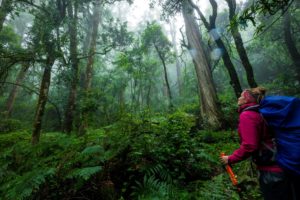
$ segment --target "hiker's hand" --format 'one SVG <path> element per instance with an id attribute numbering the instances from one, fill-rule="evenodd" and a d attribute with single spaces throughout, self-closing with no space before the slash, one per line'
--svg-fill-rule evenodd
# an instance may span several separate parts
<path id="1" fill-rule="evenodd" d="M 223 164 L 228 164 L 228 157 L 230 156 L 222 156 L 221 155 L 220 160 Z"/>

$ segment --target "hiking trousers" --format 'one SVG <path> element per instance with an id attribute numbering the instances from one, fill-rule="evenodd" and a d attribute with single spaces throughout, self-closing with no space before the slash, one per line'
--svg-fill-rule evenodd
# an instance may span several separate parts
<path id="1" fill-rule="evenodd" d="M 297 197 L 295 192 L 298 192 L 291 180 L 284 172 L 277 172 L 263 171 L 259 171 L 259 178 L 260 188 L 264 198 L 264 200 L 300 200 L 299 197 Z"/>

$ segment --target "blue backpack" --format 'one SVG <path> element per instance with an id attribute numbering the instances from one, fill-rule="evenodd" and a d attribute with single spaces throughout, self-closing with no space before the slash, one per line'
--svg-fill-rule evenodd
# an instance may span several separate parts
<path id="1" fill-rule="evenodd" d="M 276 142 L 277 148 L 276 160 L 278 164 L 286 170 L 296 175 L 300 175 L 300 99 L 295 97 L 279 96 L 267 96 L 261 101 L 259 111 L 267 122 L 269 127 L 271 127 L 275 133 Z"/>

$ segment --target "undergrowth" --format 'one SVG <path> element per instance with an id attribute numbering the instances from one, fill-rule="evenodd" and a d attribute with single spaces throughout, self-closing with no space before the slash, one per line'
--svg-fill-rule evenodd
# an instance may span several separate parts
<path id="1" fill-rule="evenodd" d="M 35 199 L 157 199 L 165 200 L 170 199 L 242 199 L 260 199 L 256 181 L 247 162 L 236 165 L 234 169 L 242 182 L 241 187 L 246 188 L 238 193 L 232 185 L 219 162 L 219 153 L 223 151 L 230 153 L 238 144 L 235 131 L 222 131 L 218 132 L 204 131 L 193 132 L 195 121 L 194 117 L 183 112 L 177 112 L 166 116 L 149 116 L 143 118 L 131 115 L 124 116 L 121 121 L 105 128 L 96 130 L 91 130 L 83 136 L 67 135 L 59 132 L 43 133 L 38 145 L 34 146 L 30 144 L 30 132 L 0 133 L 0 199 L 10 200 Z"/>

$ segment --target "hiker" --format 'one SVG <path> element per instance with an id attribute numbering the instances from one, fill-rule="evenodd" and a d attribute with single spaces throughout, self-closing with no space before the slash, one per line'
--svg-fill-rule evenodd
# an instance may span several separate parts
<path id="1" fill-rule="evenodd" d="M 238 132 L 240 139 L 240 147 L 230 155 L 221 157 L 221 161 L 225 164 L 233 164 L 245 160 L 250 157 L 256 165 L 259 172 L 259 182 L 262 193 L 265 200 L 281 200 L 289 199 L 290 191 L 290 185 L 288 179 L 280 166 L 277 165 L 274 158 L 272 158 L 273 154 L 270 149 L 274 149 L 274 143 L 271 136 L 265 121 L 258 111 L 260 101 L 264 98 L 266 90 L 262 87 L 253 88 L 244 90 L 238 100 L 238 107 L 239 117 Z"/>

